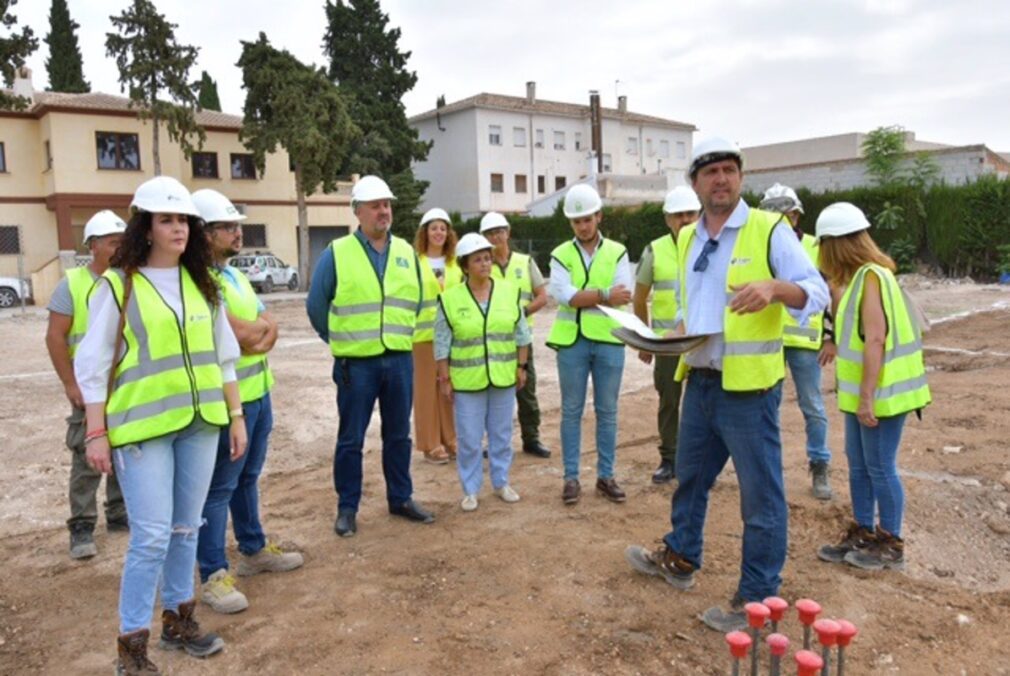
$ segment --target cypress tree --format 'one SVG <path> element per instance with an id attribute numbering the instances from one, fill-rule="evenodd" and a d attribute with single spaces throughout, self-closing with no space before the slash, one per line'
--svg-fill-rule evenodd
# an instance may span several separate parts
<path id="1" fill-rule="evenodd" d="M 201 109 L 221 112 L 221 105 L 216 85 L 216 81 L 212 79 L 206 71 L 202 71 L 201 78 L 197 85 L 198 95 L 198 104 Z"/>
<path id="2" fill-rule="evenodd" d="M 52 0 L 50 15 L 50 32 L 45 38 L 50 54 L 45 63 L 49 80 L 49 90 L 57 92 L 79 93 L 90 92 L 90 85 L 83 77 L 83 62 L 76 32 L 79 26 L 70 16 L 66 0 Z"/>

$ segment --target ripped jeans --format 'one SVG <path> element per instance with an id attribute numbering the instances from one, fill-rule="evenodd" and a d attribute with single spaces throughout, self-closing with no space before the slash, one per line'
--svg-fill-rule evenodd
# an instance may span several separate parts
<path id="1" fill-rule="evenodd" d="M 157 594 L 160 590 L 163 609 L 175 611 L 179 605 L 194 598 L 194 572 L 198 534 L 202 521 L 202 512 L 215 466 L 219 429 L 198 419 L 179 432 L 115 449 L 113 458 L 130 520 L 130 538 L 122 575 L 119 606 L 121 634 L 150 627 Z"/>

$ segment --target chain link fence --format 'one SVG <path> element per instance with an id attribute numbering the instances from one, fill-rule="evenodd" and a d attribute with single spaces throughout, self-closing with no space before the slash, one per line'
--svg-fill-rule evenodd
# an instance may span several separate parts
<path id="1" fill-rule="evenodd" d="M 0 279 L 0 309 L 15 307 L 20 304 L 23 312 L 30 292 L 25 267 L 24 250 L 21 227 L 14 225 L 0 225 L 0 277 L 13 278 L 13 280 L 6 280 Z"/>

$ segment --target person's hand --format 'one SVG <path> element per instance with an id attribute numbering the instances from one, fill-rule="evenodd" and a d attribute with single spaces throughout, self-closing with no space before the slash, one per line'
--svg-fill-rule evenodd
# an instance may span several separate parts
<path id="1" fill-rule="evenodd" d="M 238 460 L 245 454 L 247 445 L 247 434 L 244 415 L 232 418 L 229 431 L 230 441 L 230 460 L 233 462 Z"/>
<path id="2" fill-rule="evenodd" d="M 111 449 L 107 435 L 95 439 L 86 444 L 86 452 L 85 456 L 88 464 L 97 471 L 107 475 L 112 474 Z"/>
<path id="3" fill-rule="evenodd" d="M 648 352 L 643 351 L 639 351 L 638 356 L 639 360 L 645 364 L 651 364 L 653 360 L 653 354 Z"/>
<path id="4" fill-rule="evenodd" d="M 870 428 L 874 428 L 879 424 L 874 412 L 873 400 L 861 397 L 858 409 L 856 414 L 859 421 L 863 426 Z"/>
<path id="5" fill-rule="evenodd" d="M 837 346 L 833 341 L 825 340 L 819 353 L 818 361 L 821 367 L 825 367 L 834 362 L 837 354 Z"/>
<path id="6" fill-rule="evenodd" d="M 73 407 L 80 409 L 84 408 L 83 396 L 76 382 L 75 382 L 64 385 L 66 397 Z"/>
<path id="7" fill-rule="evenodd" d="M 445 380 L 440 381 L 439 385 L 439 389 L 443 397 L 447 402 L 452 403 L 453 401 L 453 390 L 450 379 L 446 378 Z"/>
<path id="8" fill-rule="evenodd" d="M 517 382 L 516 386 L 517 390 L 522 390 L 525 386 L 527 379 L 527 373 L 525 369 L 521 367 L 517 367 Z"/>
<path id="9" fill-rule="evenodd" d="M 625 305 L 631 301 L 632 297 L 631 291 L 621 284 L 617 284 L 609 289 L 609 297 L 606 304 L 612 307 L 615 307 Z"/>
<path id="10" fill-rule="evenodd" d="M 736 314 L 746 314 L 760 312 L 773 302 L 776 280 L 764 280 L 737 286 L 732 286 L 731 290 L 735 292 L 734 296 L 729 305 L 729 309 Z"/>

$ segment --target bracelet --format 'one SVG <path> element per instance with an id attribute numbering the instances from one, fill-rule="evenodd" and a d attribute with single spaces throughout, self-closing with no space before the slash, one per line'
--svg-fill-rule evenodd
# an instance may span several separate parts
<path id="1" fill-rule="evenodd" d="M 229 417 L 233 419 L 233 418 L 244 417 L 244 411 L 241 407 L 236 409 L 229 410 Z"/>
<path id="2" fill-rule="evenodd" d="M 92 442 L 96 441 L 99 439 L 106 438 L 107 436 L 106 432 L 103 430 L 101 434 L 86 436 L 84 442 L 84 446 L 88 445 Z"/>
<path id="3" fill-rule="evenodd" d="M 85 438 L 86 441 L 92 439 L 99 438 L 107 436 L 107 431 L 104 427 L 99 429 L 93 430 L 86 433 Z"/>

